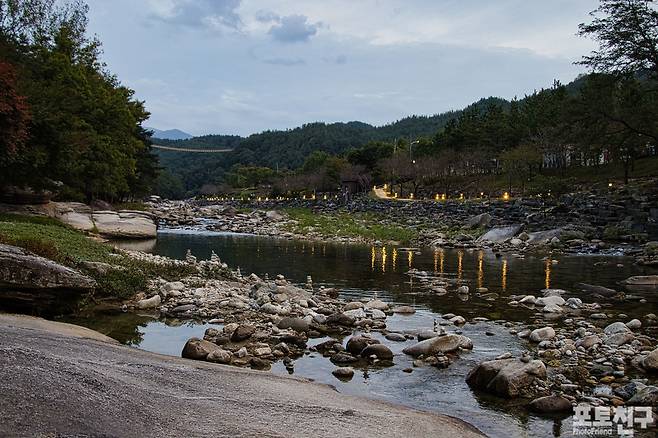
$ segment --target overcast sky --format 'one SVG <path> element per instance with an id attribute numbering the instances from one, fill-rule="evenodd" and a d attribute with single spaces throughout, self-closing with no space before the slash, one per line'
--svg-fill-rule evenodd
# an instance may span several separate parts
<path id="1" fill-rule="evenodd" d="M 412 114 L 433 114 L 465 106 L 482 97 L 493 96 L 513 98 L 550 85 L 555 78 L 568 83 L 584 69 L 572 63 L 593 48 L 592 42 L 575 36 L 578 23 L 588 20 L 588 13 L 598 5 L 595 0 L 207 0 L 90 0 L 90 31 L 103 41 L 104 60 L 123 83 L 134 89 L 152 114 L 146 125 L 162 129 L 178 128 L 195 135 L 215 133 L 246 135 L 268 129 L 288 129 L 308 122 L 361 120 L 378 126 Z"/>

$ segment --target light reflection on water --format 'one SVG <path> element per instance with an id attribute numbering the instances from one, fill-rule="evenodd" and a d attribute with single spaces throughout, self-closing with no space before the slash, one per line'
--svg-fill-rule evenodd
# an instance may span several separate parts
<path id="1" fill-rule="evenodd" d="M 348 299 L 379 298 L 387 302 L 414 305 L 419 311 L 413 316 L 394 315 L 386 320 L 390 330 L 430 329 L 443 312 L 461 314 L 467 319 L 477 316 L 518 321 L 534 318 L 534 310 L 508 306 L 508 295 L 523 293 L 539 295 L 541 289 L 551 287 L 570 290 L 586 302 L 593 301 L 587 294 L 573 290 L 574 283 L 583 282 L 618 288 L 618 280 L 644 272 L 624 257 L 561 257 L 557 266 L 539 257 L 496 256 L 484 251 L 422 248 L 419 252 L 392 247 L 374 247 L 363 245 L 339 245 L 216 233 L 161 233 L 152 248 L 154 252 L 183 260 L 188 247 L 199 258 L 208 259 L 212 249 L 231 267 L 240 266 L 242 273 L 281 274 L 300 284 L 311 274 L 315 285 L 336 286 L 342 289 L 341 295 Z M 471 392 L 463 377 L 478 362 L 506 352 L 519 353 L 524 345 L 499 324 L 479 323 L 465 325 L 463 332 L 474 340 L 475 348 L 446 369 L 416 368 L 409 374 L 401 371 L 412 366 L 411 359 L 400 351 L 412 342 L 392 343 L 375 334 L 395 352 L 394 367 L 361 369 L 350 383 L 340 382 L 330 374 L 335 366 L 315 352 L 296 361 L 294 374 L 334 385 L 342 392 L 379 398 L 426 410 L 434 410 L 461 418 L 472 423 L 491 436 L 569 436 L 571 420 L 548 420 L 531 415 L 511 402 Z M 201 337 L 207 326 L 184 325 L 171 328 L 161 322 L 151 321 L 140 325 L 138 339 L 133 343 L 148 350 L 178 354 L 187 337 Z M 492 303 L 473 295 L 464 301 L 456 299 L 453 290 L 443 296 L 426 293 L 405 272 L 412 268 L 432 272 L 486 288 L 502 296 Z M 646 304 L 627 302 L 605 311 L 624 312 L 634 317 L 656 310 L 656 295 L 651 293 Z M 273 372 L 287 374 L 281 363 L 274 365 Z M 493 332 L 495 336 L 486 336 L 486 331 Z"/>

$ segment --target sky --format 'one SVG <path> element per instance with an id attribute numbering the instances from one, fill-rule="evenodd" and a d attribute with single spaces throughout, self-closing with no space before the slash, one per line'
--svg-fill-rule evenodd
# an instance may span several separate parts
<path id="1" fill-rule="evenodd" d="M 578 24 L 589 20 L 589 12 L 597 7 L 596 0 L 155 0 L 89 0 L 89 31 L 103 42 L 103 59 L 123 84 L 135 90 L 137 99 L 144 100 L 152 116 L 145 125 L 161 129 L 177 128 L 194 135 L 215 134 L 247 135 L 265 130 L 293 128 L 309 122 L 361 121 L 380 126 L 410 115 L 430 115 L 461 108 L 483 97 L 496 96 L 511 99 L 551 85 L 555 79 L 567 83 L 585 70 L 574 62 L 594 48 L 592 41 L 576 36 Z"/>

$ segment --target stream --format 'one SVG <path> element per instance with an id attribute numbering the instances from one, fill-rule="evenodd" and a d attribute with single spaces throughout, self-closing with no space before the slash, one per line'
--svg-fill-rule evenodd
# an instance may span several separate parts
<path id="1" fill-rule="evenodd" d="M 339 392 L 384 400 L 423 410 L 434 411 L 464 419 L 491 437 L 572 436 L 570 417 L 550 417 L 532 415 L 516 400 L 506 400 L 472 391 L 465 382 L 464 377 L 477 363 L 507 352 L 517 355 L 526 349 L 526 342 L 511 334 L 503 322 L 531 322 L 538 318 L 535 310 L 509 306 L 509 295 L 522 294 L 541 295 L 540 289 L 562 288 L 589 303 L 594 300 L 573 287 L 579 281 L 618 289 L 620 280 L 645 273 L 641 268 L 632 264 L 632 259 L 620 256 L 556 256 L 557 264 L 531 256 L 519 257 L 507 253 L 498 257 L 491 252 L 475 250 L 421 248 L 410 250 L 388 246 L 383 247 L 298 241 L 248 235 L 180 230 L 167 230 L 159 233 L 156 241 L 122 242 L 119 246 L 183 259 L 188 248 L 198 259 L 208 259 L 213 250 L 232 268 L 240 267 L 242 274 L 256 273 L 260 276 L 282 274 L 291 281 L 303 284 L 310 274 L 314 285 L 339 288 L 344 299 L 378 298 L 389 303 L 410 305 L 416 308 L 415 315 L 392 315 L 386 320 L 389 330 L 431 329 L 442 314 L 453 313 L 467 318 L 484 317 L 491 321 L 465 324 L 460 330 L 474 341 L 474 351 L 460 354 L 460 358 L 445 369 L 430 367 L 413 368 L 411 359 L 400 351 L 413 342 L 389 342 L 376 332 L 372 334 L 392 349 L 395 355 L 393 366 L 358 369 L 350 382 L 340 381 L 330 373 L 336 367 L 319 353 L 310 352 L 295 361 L 294 375 L 335 386 Z M 128 345 L 159 353 L 179 356 L 183 346 L 189 337 L 202 337 L 206 328 L 218 326 L 174 319 L 158 319 L 148 314 L 120 313 L 114 311 L 66 320 L 100 331 Z M 411 268 L 459 278 L 473 289 L 483 287 L 501 296 L 489 302 L 474 295 L 463 302 L 453 293 L 441 296 L 428 293 L 407 274 Z M 658 300 L 655 294 L 646 294 L 643 304 L 636 300 L 625 301 L 613 308 L 605 308 L 606 313 L 625 313 L 627 320 L 658 310 Z M 281 362 L 276 362 L 270 372 L 283 375 L 289 374 Z M 309 346 L 322 342 L 328 338 L 310 339 Z"/>

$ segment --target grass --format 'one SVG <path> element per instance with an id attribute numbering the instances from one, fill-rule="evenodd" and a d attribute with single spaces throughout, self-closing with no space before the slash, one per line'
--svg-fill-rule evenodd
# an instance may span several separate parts
<path id="1" fill-rule="evenodd" d="M 126 299 L 145 289 L 150 278 L 161 277 L 171 281 L 196 272 L 193 267 L 174 265 L 161 265 L 132 259 L 115 250 L 111 245 L 94 240 L 52 218 L 9 214 L 0 214 L 0 243 L 21 247 L 66 266 L 78 269 L 95 279 L 99 285 L 93 297 Z M 106 263 L 118 267 L 101 274 L 95 270 L 85 266 L 84 262 L 97 262 Z"/>
<path id="2" fill-rule="evenodd" d="M 395 241 L 402 243 L 409 243 L 417 236 L 418 232 L 409 228 L 393 225 L 383 224 L 383 218 L 372 213 L 350 213 L 341 212 L 334 214 L 318 214 L 309 209 L 301 208 L 289 208 L 284 211 L 298 223 L 288 231 L 306 234 L 312 231 L 319 233 L 324 237 L 349 237 L 353 238 L 360 237 L 370 240 L 377 240 L 385 242 Z"/>

